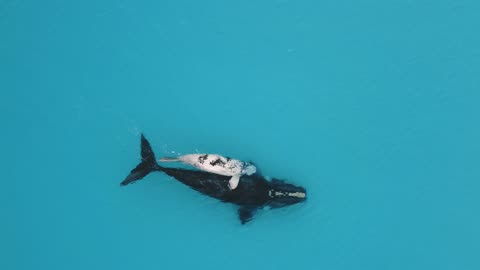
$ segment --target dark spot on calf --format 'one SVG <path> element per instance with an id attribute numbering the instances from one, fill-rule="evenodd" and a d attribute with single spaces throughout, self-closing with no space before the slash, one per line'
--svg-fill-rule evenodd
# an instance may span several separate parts
<path id="1" fill-rule="evenodd" d="M 213 166 L 221 165 L 223 167 L 225 164 L 225 162 L 223 161 L 219 158 L 209 163 Z"/>
<path id="2" fill-rule="evenodd" d="M 208 157 L 208 154 L 204 154 L 206 155 L 201 155 L 198 159 L 201 164 L 203 164 Z"/>

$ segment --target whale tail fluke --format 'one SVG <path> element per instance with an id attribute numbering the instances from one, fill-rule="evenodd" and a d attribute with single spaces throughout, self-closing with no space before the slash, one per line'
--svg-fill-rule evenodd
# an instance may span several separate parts
<path id="1" fill-rule="evenodd" d="M 141 138 L 141 161 L 130 173 L 121 183 L 121 186 L 124 186 L 134 182 L 143 178 L 151 172 L 162 169 L 162 167 L 158 165 L 156 161 L 155 156 L 149 142 L 142 133 Z"/>

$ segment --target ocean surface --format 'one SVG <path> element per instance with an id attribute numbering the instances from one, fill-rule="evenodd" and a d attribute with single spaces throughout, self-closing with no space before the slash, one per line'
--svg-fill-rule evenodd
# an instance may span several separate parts
<path id="1" fill-rule="evenodd" d="M 480 19 L 480 2 L 471 0 L 411 1 L 350 0 L 322 1 L 305 0 L 229 1 L 148 1 L 66 1 L 0 0 L 0 106 L 1 112 L 0 269 L 82 269 L 330 269 L 427 269 L 480 270 Z M 154 173 L 135 184 L 124 187 L 118 185 L 139 161 L 140 133 L 147 135 L 157 156 L 172 156 L 189 153 L 217 153 L 255 162 L 265 176 L 282 178 L 308 189 L 308 202 L 280 209 L 260 211 L 248 225 L 240 225 L 235 206 L 206 197 L 160 173 Z"/>

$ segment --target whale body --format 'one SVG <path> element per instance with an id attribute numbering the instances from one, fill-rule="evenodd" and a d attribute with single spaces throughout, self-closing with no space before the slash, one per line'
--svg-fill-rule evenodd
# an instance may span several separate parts
<path id="1" fill-rule="evenodd" d="M 253 217 L 256 210 L 268 206 L 272 208 L 277 208 L 304 202 L 306 199 L 306 189 L 275 178 L 269 181 L 257 173 L 250 175 L 242 175 L 238 187 L 232 190 L 229 185 L 230 176 L 221 175 L 204 171 L 192 170 L 177 168 L 171 168 L 160 166 L 156 161 L 154 153 L 148 141 L 142 133 L 141 138 L 141 161 L 120 184 L 123 186 L 130 184 L 143 178 L 150 173 L 155 171 L 162 172 L 170 176 L 193 189 L 203 194 L 227 203 L 231 203 L 239 206 L 238 211 L 238 215 L 242 224 L 249 222 Z"/>
<path id="2" fill-rule="evenodd" d="M 162 158 L 158 161 L 165 162 L 182 162 L 193 166 L 201 170 L 213 173 L 227 176 L 231 176 L 229 181 L 229 185 L 230 189 L 235 189 L 238 185 L 240 177 L 245 174 L 250 175 L 254 174 L 256 171 L 256 167 L 252 164 L 239 160 L 226 157 L 216 154 L 187 154 L 174 158 L 168 157 Z"/>

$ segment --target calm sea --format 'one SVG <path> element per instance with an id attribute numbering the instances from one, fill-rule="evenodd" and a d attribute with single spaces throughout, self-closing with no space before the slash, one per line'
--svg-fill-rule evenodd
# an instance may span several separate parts
<path id="1" fill-rule="evenodd" d="M 330 269 L 426 269 L 479 270 L 480 230 L 480 123 L 480 1 L 402 1 L 304 1 L 273 0 L 261 1 L 164 1 L 66 1 L 0 0 L 0 64 L 1 176 L 0 270 L 59 269 Z M 119 183 L 139 161 L 139 135 L 144 132 L 158 156 L 200 152 L 217 153 L 255 162 L 264 175 L 284 179 L 308 189 L 307 203 L 281 209 L 260 211 L 249 225 L 241 226 L 234 206 L 208 198 L 157 172 L 134 185 L 120 188 Z"/>

